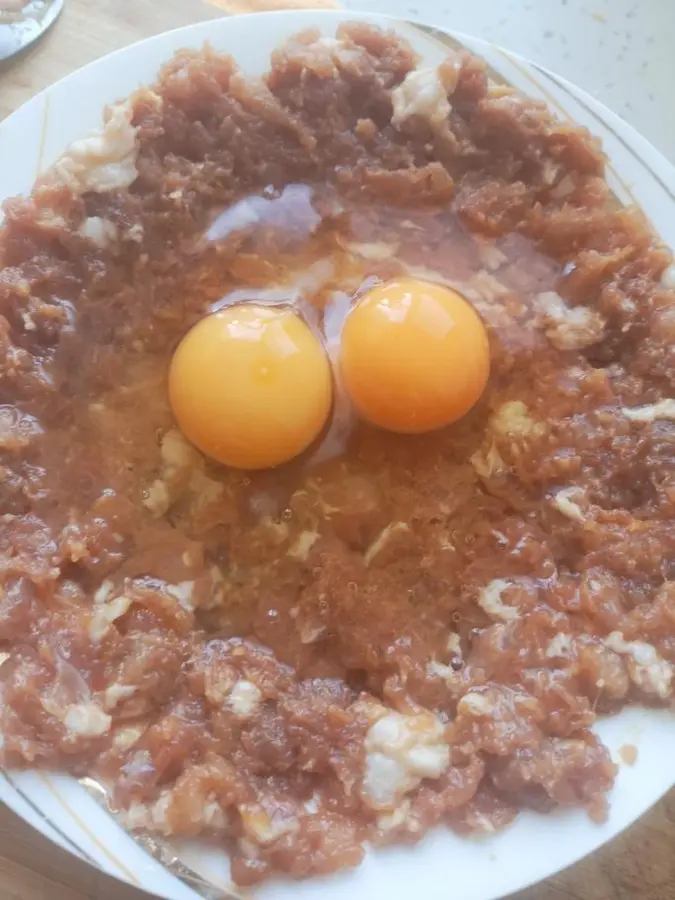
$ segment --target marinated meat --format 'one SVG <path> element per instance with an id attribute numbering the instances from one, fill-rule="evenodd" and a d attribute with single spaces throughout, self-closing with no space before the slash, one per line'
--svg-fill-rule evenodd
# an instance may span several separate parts
<path id="1" fill-rule="evenodd" d="M 616 766 L 591 729 L 596 718 L 632 702 L 671 704 L 675 661 L 675 295 L 662 277 L 672 259 L 637 210 L 618 207 L 603 179 L 604 156 L 588 133 L 555 120 L 543 106 L 489 81 L 480 59 L 454 55 L 438 70 L 417 71 L 416 55 L 398 36 L 360 25 L 343 25 L 335 41 L 304 32 L 276 52 L 265 80 L 246 80 L 230 59 L 208 50 L 178 53 L 155 84 L 109 110 L 101 132 L 75 144 L 26 197 L 7 201 L 0 239 L 0 614 L 2 758 L 7 765 L 48 766 L 104 780 L 127 827 L 171 835 L 212 835 L 230 851 L 235 880 L 246 885 L 279 870 L 297 878 L 358 864 L 365 842 L 413 841 L 441 822 L 463 833 L 502 827 L 523 807 L 580 806 L 602 819 Z M 282 470 L 249 474 L 218 467 L 188 445 L 174 427 L 166 395 L 166 369 L 177 342 L 197 320 L 226 298 L 287 300 L 322 327 L 332 353 L 331 317 L 370 284 L 404 272 L 451 284 L 475 304 L 490 334 L 493 373 L 484 399 L 465 419 L 438 433 L 405 438 L 372 430 L 337 405 L 329 442 Z"/>

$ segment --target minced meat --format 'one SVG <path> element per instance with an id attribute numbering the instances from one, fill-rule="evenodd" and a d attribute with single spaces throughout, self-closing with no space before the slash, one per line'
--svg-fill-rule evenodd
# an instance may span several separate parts
<path id="1" fill-rule="evenodd" d="M 638 211 L 617 207 L 603 178 L 604 156 L 588 133 L 553 119 L 542 105 L 489 83 L 483 62 L 466 54 L 425 75 L 409 45 L 394 34 L 352 23 L 330 41 L 307 31 L 277 50 L 264 80 L 246 80 L 230 58 L 208 50 L 177 53 L 155 84 L 109 110 L 102 131 L 78 143 L 39 181 L 30 197 L 7 201 L 0 239 L 0 613 L 2 759 L 8 765 L 53 767 L 104 781 L 126 826 L 167 835 L 209 835 L 229 851 L 237 883 L 253 883 L 276 871 L 298 878 L 359 864 L 365 842 L 414 841 L 439 823 L 464 833 L 502 828 L 523 808 L 581 807 L 602 820 L 616 769 L 591 728 L 596 718 L 632 702 L 671 704 L 675 658 L 675 341 L 675 295 L 661 279 L 671 259 Z M 286 298 L 323 329 L 332 353 L 331 311 L 347 308 L 366 286 L 404 272 L 453 285 L 474 304 L 489 330 L 493 372 L 483 400 L 465 419 L 437 433 L 407 438 L 373 430 L 338 402 L 328 444 L 277 472 L 244 473 L 219 467 L 184 442 L 172 419 L 166 395 L 166 370 L 177 341 L 222 298 Z"/>

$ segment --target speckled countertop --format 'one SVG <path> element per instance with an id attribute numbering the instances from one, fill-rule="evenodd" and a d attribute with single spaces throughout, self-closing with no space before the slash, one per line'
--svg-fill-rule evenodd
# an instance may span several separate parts
<path id="1" fill-rule="evenodd" d="M 675 0 L 345 0 L 349 9 L 378 12 L 418 20 L 471 34 L 502 45 L 542 64 L 576 83 L 628 121 L 675 164 Z"/>

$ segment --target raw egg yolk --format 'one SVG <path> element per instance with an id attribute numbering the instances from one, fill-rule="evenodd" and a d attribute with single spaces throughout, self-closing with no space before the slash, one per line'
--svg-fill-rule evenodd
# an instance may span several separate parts
<path id="1" fill-rule="evenodd" d="M 346 318 L 341 338 L 340 355 L 340 372 L 343 384 L 359 414 L 368 421 L 387 430 L 402 433 L 420 433 L 446 426 L 466 414 L 481 396 L 488 378 L 490 365 L 489 344 L 482 321 L 471 305 L 458 293 L 441 285 L 402 277 L 380 285 L 365 293 Z"/>
<path id="2" fill-rule="evenodd" d="M 242 304 L 222 310 L 203 319 L 185 336 L 174 355 L 169 372 L 169 398 L 177 422 L 184 435 L 206 455 L 226 465 L 246 469 L 261 469 L 284 464 L 307 448 L 322 430 L 332 406 L 332 371 L 322 345 L 304 321 L 290 309 Z"/>

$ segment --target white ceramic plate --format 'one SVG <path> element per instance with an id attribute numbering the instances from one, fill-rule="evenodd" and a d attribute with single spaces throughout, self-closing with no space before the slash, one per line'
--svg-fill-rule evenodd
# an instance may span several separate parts
<path id="1" fill-rule="evenodd" d="M 550 105 L 558 115 L 586 126 L 602 139 L 612 162 L 607 178 L 622 203 L 638 202 L 668 245 L 675 248 L 675 170 L 657 151 L 620 119 L 576 87 L 522 59 L 478 40 L 373 15 L 305 11 L 225 18 L 167 33 L 117 52 L 77 72 L 40 94 L 0 125 L 0 199 L 29 191 L 38 173 L 48 166 L 69 144 L 100 124 L 103 106 L 154 80 L 160 66 L 182 47 L 199 48 L 207 40 L 217 50 L 231 53 L 246 71 L 254 75 L 267 69 L 270 53 L 283 39 L 308 26 L 317 26 L 330 37 L 342 20 L 361 19 L 392 28 L 409 39 L 428 65 L 437 64 L 457 41 L 485 58 L 496 76 Z M 395 848 L 370 854 L 360 869 L 331 878 L 299 883 L 270 883 L 254 893 L 263 900 L 373 900 L 408 900 L 413 893 L 427 900 L 494 900 L 555 873 L 602 845 L 635 820 L 675 783 L 675 715 L 631 708 L 596 729 L 616 757 L 622 744 L 636 744 L 639 754 L 636 766 L 622 769 L 611 798 L 611 815 L 605 824 L 597 827 L 580 811 L 544 817 L 524 813 L 509 830 L 489 838 L 468 841 L 440 829 L 414 848 Z M 0 772 L 0 798 L 50 839 L 112 875 L 169 900 L 198 900 L 196 891 L 132 840 L 79 784 L 70 778 L 43 774 Z M 217 889 L 210 893 L 202 886 L 202 896 L 224 896 L 230 887 L 227 860 L 221 854 L 190 844 L 175 851 L 185 865 L 182 874 L 196 873 Z"/>

